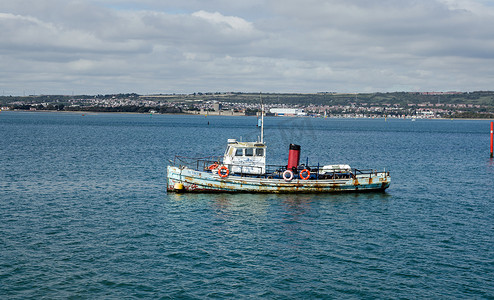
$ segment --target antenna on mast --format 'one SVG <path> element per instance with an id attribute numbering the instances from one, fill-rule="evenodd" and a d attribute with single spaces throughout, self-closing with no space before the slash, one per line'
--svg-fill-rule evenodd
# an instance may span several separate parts
<path id="1" fill-rule="evenodd" d="M 260 142 L 263 143 L 264 127 L 264 108 L 262 99 L 261 94 L 260 92 L 261 111 L 261 138 Z"/>

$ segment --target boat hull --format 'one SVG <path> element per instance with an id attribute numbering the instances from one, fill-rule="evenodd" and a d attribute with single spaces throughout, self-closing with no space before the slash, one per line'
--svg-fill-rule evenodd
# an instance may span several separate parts
<path id="1" fill-rule="evenodd" d="M 168 166 L 167 171 L 167 192 L 234 192 L 257 193 L 322 193 L 384 191 L 390 184 L 390 177 L 388 173 L 384 172 L 357 175 L 353 178 L 347 179 L 336 179 L 308 180 L 294 179 L 290 181 L 285 181 L 284 179 L 253 177 L 229 176 L 223 179 L 215 173 L 199 171 L 184 167 Z"/>

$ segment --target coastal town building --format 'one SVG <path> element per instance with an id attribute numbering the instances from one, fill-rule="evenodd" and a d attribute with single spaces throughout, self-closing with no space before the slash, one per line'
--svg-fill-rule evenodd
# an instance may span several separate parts
<path id="1" fill-rule="evenodd" d="M 272 108 L 268 111 L 276 116 L 306 116 L 307 114 L 304 109 L 296 108 Z"/>

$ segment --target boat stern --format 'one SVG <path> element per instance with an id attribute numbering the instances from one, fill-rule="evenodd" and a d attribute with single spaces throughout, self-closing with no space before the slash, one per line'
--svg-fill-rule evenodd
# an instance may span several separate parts
<path id="1" fill-rule="evenodd" d="M 181 176 L 181 169 L 177 167 L 173 166 L 168 166 L 167 169 L 167 191 L 170 192 L 180 192 L 185 191 L 185 186 L 182 181 Z"/>

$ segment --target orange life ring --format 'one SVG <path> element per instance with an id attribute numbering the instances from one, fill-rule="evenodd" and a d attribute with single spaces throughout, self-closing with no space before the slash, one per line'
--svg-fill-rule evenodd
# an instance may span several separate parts
<path id="1" fill-rule="evenodd" d="M 302 169 L 304 170 L 300 171 L 299 175 L 301 179 L 306 180 L 308 180 L 310 177 L 310 171 L 307 169 Z M 304 177 L 303 174 L 305 171 L 307 174 L 308 175 Z"/>
<path id="2" fill-rule="evenodd" d="M 216 163 L 213 164 L 208 167 L 209 170 L 213 170 L 217 168 L 218 166 L 218 164 Z"/>
<path id="3" fill-rule="evenodd" d="M 223 178 L 227 177 L 229 175 L 229 171 L 228 167 L 224 166 L 223 166 L 219 168 L 218 171 L 218 175 Z M 222 170 L 226 170 L 226 173 L 222 173 Z"/>

